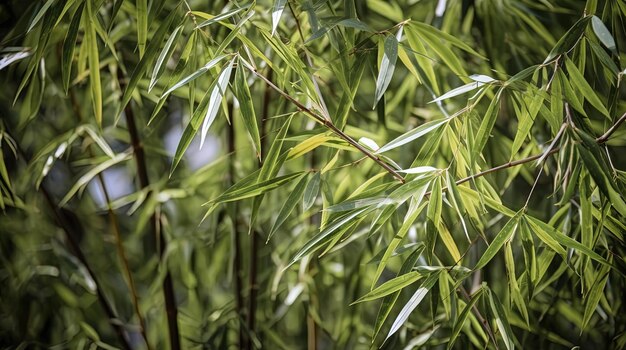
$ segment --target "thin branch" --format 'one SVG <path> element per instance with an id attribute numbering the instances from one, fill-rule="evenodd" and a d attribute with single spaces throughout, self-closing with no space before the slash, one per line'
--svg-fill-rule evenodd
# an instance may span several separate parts
<path id="1" fill-rule="evenodd" d="M 249 67 L 252 72 L 274 90 L 297 107 L 304 113 L 314 118 L 318 122 L 322 124 L 338 136 L 382 167 L 400 182 L 405 183 L 405 178 L 401 175 L 388 164 L 379 157 L 372 153 L 357 142 L 334 125 L 331 121 L 326 119 L 304 105 L 281 89 L 256 70 Z"/>
<path id="2" fill-rule="evenodd" d="M 170 343 L 171 350 L 180 350 L 180 337 L 177 319 L 178 312 L 171 273 L 167 267 L 165 267 L 167 271 L 164 279 L 162 285 L 164 295 Z M 143 148 L 136 125 L 134 114 L 130 102 L 124 109 L 127 125 L 136 162 L 139 181 L 141 189 L 146 188 L 150 185 Z M 162 231 L 162 224 L 160 215 L 155 211 L 152 216 L 151 225 L 153 234 L 157 238 L 159 258 L 162 261 L 166 249 L 167 243 Z M 149 190 L 148 195 L 153 194 Z"/>
<path id="3" fill-rule="evenodd" d="M 148 350 L 152 349 L 147 337 L 145 320 L 141 313 L 139 305 L 139 299 L 130 266 L 124 246 L 118 219 L 117 216 L 112 207 L 108 189 L 103 178 L 102 173 L 98 173 L 97 177 L 106 202 L 108 215 L 113 227 L 114 237 L 118 256 L 122 264 L 122 269 L 125 275 L 127 284 L 131 294 L 132 303 L 139 322 L 140 332 L 148 349 Z M 83 122 L 83 117 L 73 89 L 70 89 L 69 93 L 72 106 L 75 115 L 79 122 Z M 89 147 L 88 151 L 91 157 L 94 157 L 94 153 L 91 147 Z"/>
<path id="4" fill-rule="evenodd" d="M 624 113 L 618 120 L 615 124 L 614 124 L 602 135 L 596 139 L 596 142 L 600 144 L 607 142 L 610 137 L 620 126 L 625 120 L 626 122 L 626 113 Z"/>
<path id="5" fill-rule="evenodd" d="M 94 285 L 98 301 L 103 309 L 111 326 L 114 330 L 122 348 L 128 350 L 132 349 L 128 340 L 122 324 L 118 321 L 119 319 L 113 307 L 109 302 L 102 289 L 99 281 L 80 247 L 80 243 L 77 239 L 78 234 L 57 205 L 52 198 L 45 185 L 41 184 L 39 188 L 45 199 L 50 209 L 53 213 L 59 227 L 63 230 L 70 249 L 74 255 L 85 268 Z M 16 141 L 16 149 L 23 160 L 29 164 L 25 153 Z M 10 132 L 7 129 L 7 132 L 10 136 Z"/>

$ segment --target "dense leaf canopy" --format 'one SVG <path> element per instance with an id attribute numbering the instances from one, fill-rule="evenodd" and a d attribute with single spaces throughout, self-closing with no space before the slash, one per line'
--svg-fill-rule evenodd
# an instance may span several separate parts
<path id="1" fill-rule="evenodd" d="M 257 1 L 135 0 L 11 0 L 0 3 L 0 220 L 0 345 L 12 348 L 261 348 L 306 349 L 431 348 L 624 348 L 626 344 L 626 244 L 626 107 L 625 92 L 626 3 L 621 0 L 261 0 Z"/>

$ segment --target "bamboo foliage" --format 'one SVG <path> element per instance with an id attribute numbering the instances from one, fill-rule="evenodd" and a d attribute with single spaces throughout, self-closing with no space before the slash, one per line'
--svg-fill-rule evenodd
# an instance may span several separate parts
<path id="1" fill-rule="evenodd" d="M 391 1 L 276 0 L 207 2 L 188 0 L 43 0 L 2 4 L 0 76 L 5 86 L 0 93 L 0 214 L 1 344 L 11 347 L 93 347 L 133 349 L 188 348 L 484 348 L 626 347 L 625 278 L 626 187 L 624 59 L 626 3 L 611 0 Z"/>

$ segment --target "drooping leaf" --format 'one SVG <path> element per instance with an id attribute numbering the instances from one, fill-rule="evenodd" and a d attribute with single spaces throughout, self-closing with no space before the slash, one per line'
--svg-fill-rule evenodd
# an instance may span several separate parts
<path id="1" fill-rule="evenodd" d="M 275 0 L 274 3 L 272 10 L 272 29 L 271 34 L 274 35 L 278 26 L 281 17 L 285 7 L 287 0 Z"/>
<path id="2" fill-rule="evenodd" d="M 444 119 L 440 120 L 436 120 L 427 122 L 412 130 L 400 136 L 383 146 L 374 153 L 380 154 L 401 146 L 405 144 L 413 141 L 421 137 L 438 128 L 443 125 L 449 121 L 449 119 Z"/>
<path id="3" fill-rule="evenodd" d="M 249 5 L 244 7 L 239 7 L 221 14 L 212 18 L 208 19 L 197 26 L 196 29 L 199 29 L 210 25 L 217 22 L 225 20 L 232 17 L 241 12 L 248 9 Z"/>
<path id="4" fill-rule="evenodd" d="M 163 73 L 165 69 L 167 61 L 172 54 L 174 50 L 175 46 L 174 44 L 177 40 L 182 32 L 183 27 L 184 26 L 180 25 L 171 33 L 162 50 L 158 57 L 153 69 L 151 79 L 149 84 L 148 91 L 152 90 L 156 84 L 158 80 Z"/>
<path id="5" fill-rule="evenodd" d="M 472 309 L 480 299 L 484 293 L 484 288 L 479 288 L 473 295 L 469 301 L 465 306 L 454 324 L 452 334 L 448 343 L 448 350 L 452 349 L 454 344 L 464 325 Z"/>
<path id="6" fill-rule="evenodd" d="M 68 92 L 71 73 L 71 68 L 81 20 L 83 13 L 85 4 L 83 1 L 75 12 L 66 35 L 63 45 L 62 66 L 61 64 L 62 72 L 62 77 L 64 92 Z"/>
<path id="7" fill-rule="evenodd" d="M 100 127 L 102 123 L 102 110 L 103 106 L 102 97 L 102 89 L 100 77 L 100 64 L 96 33 L 93 22 L 98 20 L 92 8 L 92 2 L 87 0 L 87 16 L 84 20 L 85 26 L 85 41 L 84 45 L 87 45 L 88 49 L 89 72 L 90 78 L 90 88 L 93 110 L 96 122 Z"/>
<path id="8" fill-rule="evenodd" d="M 147 39 L 148 25 L 148 0 L 136 0 L 136 9 L 137 31 L 138 45 L 139 51 L 139 55 L 140 59 L 143 58 L 145 51 Z"/>
<path id="9" fill-rule="evenodd" d="M 310 176 L 304 175 L 296 185 L 290 193 L 288 197 L 281 208 L 275 221 L 271 228 L 267 238 L 267 243 L 269 241 L 276 231 L 285 221 L 297 205 L 299 202 L 310 179 Z"/>
<path id="10" fill-rule="evenodd" d="M 586 16 L 578 20 L 559 40 L 543 62 L 544 64 L 550 62 L 559 55 L 566 52 L 570 50 L 580 38 L 583 34 L 592 16 Z"/>
<path id="11" fill-rule="evenodd" d="M 308 183 L 304 192 L 303 203 L 303 210 L 306 211 L 311 208 L 315 201 L 318 195 L 320 187 L 321 175 L 319 172 L 316 172 Z"/>
<path id="12" fill-rule="evenodd" d="M 515 216 L 508 221 L 492 241 L 475 266 L 474 270 L 480 269 L 487 265 L 487 264 L 500 250 L 505 243 L 511 239 L 515 232 L 517 227 L 520 213 L 518 212 Z"/>
<path id="13" fill-rule="evenodd" d="M 601 19 L 596 16 L 592 16 L 591 23 L 592 21 L 592 27 L 594 32 L 597 36 L 600 41 L 605 46 L 610 50 L 616 52 L 616 45 L 615 40 L 607 28 L 604 24 Z"/>
<path id="14" fill-rule="evenodd" d="M 357 300 L 350 305 L 352 305 L 363 302 L 375 300 L 391 294 L 396 292 L 412 284 L 425 276 L 416 271 L 412 271 L 405 274 L 396 277 L 390 280 L 385 282 L 379 286 Z"/>
<path id="15" fill-rule="evenodd" d="M 419 305 L 424 298 L 437 281 L 439 277 L 439 270 L 429 275 L 428 277 L 410 299 L 400 312 L 397 317 L 393 323 L 391 328 L 386 338 L 387 339 L 397 332 L 400 328 L 406 321 L 415 308 Z"/>
<path id="16" fill-rule="evenodd" d="M 376 81 L 376 88 L 373 109 L 374 109 L 389 85 L 394 72 L 398 54 L 398 40 L 395 36 L 389 35 L 384 42 L 384 54 L 381 63 L 377 80 Z M 402 36 L 402 25 L 398 31 L 398 36 Z"/>

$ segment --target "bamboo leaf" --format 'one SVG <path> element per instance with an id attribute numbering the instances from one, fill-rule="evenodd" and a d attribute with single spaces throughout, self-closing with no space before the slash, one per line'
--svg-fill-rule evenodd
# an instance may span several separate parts
<path id="1" fill-rule="evenodd" d="M 244 187 L 232 189 L 232 187 L 214 200 L 205 204 L 216 204 L 236 201 L 257 196 L 273 190 L 286 184 L 298 177 L 302 176 L 303 172 L 297 172 L 287 175 L 281 176 L 268 180 L 256 183 L 253 183 Z"/>
<path id="2" fill-rule="evenodd" d="M 511 240 L 513 236 L 518 225 L 519 216 L 521 215 L 519 211 L 515 216 L 510 219 L 496 236 L 490 244 L 479 260 L 476 264 L 473 270 L 477 270 L 483 268 L 500 250 L 505 243 Z"/>
<path id="3" fill-rule="evenodd" d="M 62 55 L 62 79 L 64 91 L 67 93 L 69 88 L 69 84 L 71 73 L 71 68 L 81 20 L 85 4 L 83 1 L 79 6 L 74 15 L 71 22 L 63 44 Z"/>
<path id="4" fill-rule="evenodd" d="M 374 102 L 372 109 L 374 109 L 385 92 L 389 85 L 394 72 L 398 54 L 398 39 L 394 36 L 390 35 L 385 39 L 384 46 L 384 54 L 381 63 L 377 80 L 376 81 L 376 88 Z M 401 36 L 402 25 L 399 30 L 398 36 Z"/>
<path id="5" fill-rule="evenodd" d="M 195 29 L 199 29 L 210 25 L 217 22 L 225 20 L 232 17 L 241 12 L 248 9 L 250 7 L 248 6 L 243 6 L 245 7 L 236 8 L 209 19 L 199 24 Z"/>
<path id="6" fill-rule="evenodd" d="M 587 16 L 578 20 L 559 40 L 546 58 L 543 63 L 547 63 L 551 61 L 558 56 L 570 50 L 578 41 L 583 34 L 587 26 L 591 16 Z"/>
<path id="7" fill-rule="evenodd" d="M 230 78 L 234 63 L 235 58 L 233 58 L 222 71 L 217 80 L 217 84 L 212 89 L 208 105 L 207 113 L 202 125 L 200 145 L 200 148 L 202 148 L 208 132 L 209 127 L 211 126 L 217 115 L 223 97 L 224 97 Z"/>
<path id="8" fill-rule="evenodd" d="M 275 221 L 271 228 L 267 238 L 267 243 L 269 241 L 276 231 L 285 221 L 289 216 L 300 200 L 309 181 L 311 177 L 305 174 L 295 186 L 293 190 L 290 193 L 287 199 L 281 208 Z"/>
<path id="9" fill-rule="evenodd" d="M 144 53 L 145 53 L 147 37 L 148 25 L 148 11 L 147 0 L 137 0 L 136 3 L 137 34 L 138 41 L 139 55 L 140 59 L 143 58 Z"/>
<path id="10" fill-rule="evenodd" d="M 482 120 L 477 133 L 476 134 L 473 147 L 471 151 L 471 158 L 473 163 L 477 160 L 479 156 L 486 144 L 489 138 L 491 132 L 495 124 L 497 119 L 500 106 L 500 100 L 502 89 L 500 89 L 496 94 L 494 98 L 491 102 Z"/>
<path id="11" fill-rule="evenodd" d="M 165 69 L 167 61 L 174 51 L 175 45 L 173 45 L 177 40 L 182 32 L 183 27 L 184 26 L 180 25 L 171 33 L 162 50 L 158 57 L 152 72 L 151 79 L 149 84 L 148 91 L 152 90 L 156 84 L 158 80 L 163 73 Z"/>
<path id="12" fill-rule="evenodd" d="M 424 277 L 420 272 L 412 271 L 405 274 L 396 277 L 382 284 L 378 287 L 368 293 L 357 300 L 350 305 L 352 305 L 363 302 L 375 300 L 399 291 L 404 288 L 412 284 L 420 279 Z"/>
<path id="13" fill-rule="evenodd" d="M 319 172 L 316 172 L 308 183 L 304 192 L 303 203 L 303 211 L 306 211 L 311 208 L 315 201 L 318 195 L 320 187 L 321 175 Z"/>
<path id="14" fill-rule="evenodd" d="M 245 73 L 243 67 L 239 68 L 235 71 L 234 91 L 238 101 L 244 125 L 253 143 L 256 153 L 258 159 L 261 160 L 261 145 L 260 136 L 253 104 L 252 103 L 252 97 L 246 81 Z"/>
<path id="15" fill-rule="evenodd" d="M 503 307 L 498 298 L 496 294 L 491 291 L 488 291 L 489 299 L 489 303 L 492 311 L 495 317 L 496 324 L 499 331 L 506 346 L 507 350 L 514 350 L 514 335 L 508 321 L 508 318 L 504 311 Z"/>
<path id="16" fill-rule="evenodd" d="M 208 62 L 203 66 L 193 73 L 187 76 L 172 86 L 166 91 L 162 94 L 162 98 L 168 95 L 177 89 L 183 86 L 196 79 L 218 64 L 223 59 L 228 55 L 219 55 Z"/>
<path id="17" fill-rule="evenodd" d="M 275 33 L 279 23 L 286 4 L 288 0 L 275 0 L 274 3 L 272 10 L 272 28 L 271 35 L 273 36 Z"/>
<path id="18" fill-rule="evenodd" d="M 586 100 L 606 117 L 610 120 L 610 115 L 608 111 L 596 93 L 573 62 L 569 59 L 566 59 L 565 61 L 567 69 L 569 76 L 572 81 L 573 85 L 580 91 Z"/>
<path id="19" fill-rule="evenodd" d="M 99 54 L 95 29 L 92 22 L 98 20 L 94 12 L 93 11 L 91 1 L 87 1 L 87 17 L 84 22 L 85 24 L 85 44 L 88 48 L 89 73 L 90 79 L 90 88 L 93 109 L 96 122 L 100 127 L 102 123 L 102 109 L 103 105 L 102 98 L 102 90 L 100 76 L 100 67 Z"/>
<path id="20" fill-rule="evenodd" d="M 393 293 L 384 297 L 378 312 L 374 329 L 374 333 L 372 337 L 372 342 L 375 340 L 381 329 L 383 325 L 390 313 L 400 294 L 400 290 Z M 398 277 L 408 273 L 412 270 L 423 251 L 425 247 L 423 244 L 419 244 L 413 253 L 405 260 L 398 273 L 397 276 Z"/>
<path id="21" fill-rule="evenodd" d="M 448 350 L 452 349 L 454 344 L 460 333 L 462 328 L 466 321 L 472 309 L 484 293 L 484 288 L 479 288 L 473 295 L 470 300 L 465 306 L 454 324 L 452 334 L 448 343 Z"/>
<path id="22" fill-rule="evenodd" d="M 436 120 L 427 122 L 412 130 L 400 136 L 383 146 L 374 153 L 380 154 L 401 146 L 408 143 L 413 141 L 421 137 L 438 128 L 449 121 L 449 119 L 444 119 L 440 120 Z"/>
<path id="23" fill-rule="evenodd" d="M 604 289 L 607 283 L 609 277 L 610 267 L 603 265 L 596 277 L 594 282 L 591 285 L 591 289 L 587 296 L 587 299 L 585 305 L 585 309 L 581 329 L 585 330 L 591 319 L 596 309 L 601 298 L 602 298 Z"/>
<path id="24" fill-rule="evenodd" d="M 437 281 L 439 277 L 439 270 L 429 275 L 428 277 L 422 284 L 403 308 L 395 320 L 386 338 L 387 339 L 397 332 L 400 328 L 406 321 L 415 308 L 419 305 L 424 298 Z"/>
<path id="25" fill-rule="evenodd" d="M 329 224 L 319 233 L 310 240 L 294 255 L 289 263 L 285 268 L 287 268 L 304 257 L 321 248 L 324 244 L 329 242 L 333 238 L 332 234 L 343 227 L 346 224 L 353 220 L 360 215 L 371 211 L 371 209 L 363 208 L 347 214 L 341 217 Z"/>
<path id="26" fill-rule="evenodd" d="M 596 16 L 592 16 L 591 23 L 592 21 L 592 27 L 594 32 L 600 41 L 605 46 L 610 50 L 614 52 L 616 51 L 616 45 L 615 41 L 613 37 L 607 28 L 604 24 L 601 19 Z"/>

